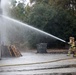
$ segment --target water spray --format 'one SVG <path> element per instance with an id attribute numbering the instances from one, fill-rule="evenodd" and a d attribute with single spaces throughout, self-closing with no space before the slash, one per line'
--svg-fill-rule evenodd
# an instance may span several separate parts
<path id="1" fill-rule="evenodd" d="M 0 39 L 0 61 L 1 59 L 1 37 Z M 0 1 L 0 15 L 2 13 L 1 4 L 1 0 Z M 1 33 L 1 32 L 0 31 L 0 33 Z"/>
<path id="2" fill-rule="evenodd" d="M 6 16 L 2 15 L 1 2 L 1 0 L 0 1 L 0 15 L 1 17 L 9 20 L 17 23 L 27 27 L 29 28 L 37 31 L 49 36 L 53 38 L 66 43 L 66 41 L 53 35 L 41 30 L 36 28 L 24 23 L 19 21 Z"/>
<path id="3" fill-rule="evenodd" d="M 37 31 L 47 35 L 53 38 L 63 42 L 66 43 L 66 41 L 53 35 L 48 33 L 36 28 L 24 23 L 19 21 L 6 16 L 2 15 L 1 14 L 2 17 L 9 20 L 17 23 L 27 27 Z"/>
<path id="4" fill-rule="evenodd" d="M 2 13 L 1 4 L 1 0 L 0 1 L 0 16 Z"/>

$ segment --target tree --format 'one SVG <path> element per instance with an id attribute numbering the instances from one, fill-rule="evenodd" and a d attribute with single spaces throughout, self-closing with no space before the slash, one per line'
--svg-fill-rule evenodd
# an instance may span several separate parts
<path id="1" fill-rule="evenodd" d="M 34 5 L 30 6 L 28 4 L 25 8 L 24 5 L 24 3 L 20 3 L 16 6 L 11 9 L 11 15 L 15 17 L 15 18 L 24 21 L 22 22 L 26 22 L 32 26 L 33 26 L 40 29 L 45 31 L 56 36 L 66 40 L 71 36 L 75 36 L 76 38 L 76 33 L 75 35 L 76 31 L 76 10 L 75 3 L 76 1 L 74 0 L 31 0 L 31 4 L 33 2 L 35 2 Z M 44 37 L 40 37 L 38 36 L 40 35 L 36 35 L 34 36 L 33 34 L 36 34 L 34 33 L 32 33 L 31 35 L 31 39 L 30 37 L 29 41 L 32 46 L 32 42 L 35 46 L 36 42 L 37 42 L 42 39 Z M 33 39 L 34 39 L 36 38 L 34 37 L 39 37 L 39 39 L 38 41 L 38 39 L 33 41 Z M 24 33 L 24 35 L 27 35 L 25 33 Z M 25 36 L 24 36 L 25 39 L 26 36 Z M 72 4 L 72 8 L 71 6 Z M 44 40 L 45 42 L 45 39 Z"/>
<path id="2" fill-rule="evenodd" d="M 43 3 L 37 5 L 36 3 L 36 5 L 29 15 L 28 19 L 28 23 L 34 26 L 47 32 L 59 37 L 65 39 L 65 40 L 71 35 L 72 31 L 71 31 L 73 28 L 71 24 L 72 24 L 73 18 L 67 11 L 64 11 L 61 7 L 60 9 L 52 7 L 46 4 L 41 4 Z"/>
<path id="3" fill-rule="evenodd" d="M 72 15 L 76 15 L 76 0 L 30 0 L 32 4 L 34 2 L 36 3 L 34 4 L 41 3 L 45 3 L 55 7 L 63 8 L 64 10 L 68 10 Z"/>
<path id="4" fill-rule="evenodd" d="M 52 9 L 49 10 L 49 6 L 45 4 L 45 5 L 44 4 L 37 4 L 36 6 L 34 6 L 34 9 L 30 13 L 28 17 L 28 23 L 34 25 L 35 27 L 37 27 L 43 30 L 44 27 L 45 27 L 45 25 L 47 25 L 48 21 L 51 17 L 50 16 L 53 16 L 54 11 L 52 12 Z M 47 8 L 48 8 L 48 9 Z M 51 13 L 50 12 L 51 12 Z M 52 13 L 52 14 L 51 14 Z"/>
<path id="5" fill-rule="evenodd" d="M 11 8 L 10 12 L 12 17 L 16 19 L 21 20 L 23 21 L 25 16 L 24 3 L 19 3 L 18 5 Z"/>

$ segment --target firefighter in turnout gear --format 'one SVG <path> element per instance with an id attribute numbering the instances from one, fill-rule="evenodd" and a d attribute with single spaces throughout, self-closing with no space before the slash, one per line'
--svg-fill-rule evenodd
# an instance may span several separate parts
<path id="1" fill-rule="evenodd" d="M 74 37 L 70 37 L 69 40 L 71 41 L 67 43 L 70 45 L 68 52 L 68 54 L 67 54 L 69 57 L 72 52 L 74 57 L 76 56 L 76 45 L 75 38 Z"/>
<path id="2" fill-rule="evenodd" d="M 75 46 L 74 47 L 73 53 L 73 57 L 76 57 L 76 41 L 74 41 Z"/>

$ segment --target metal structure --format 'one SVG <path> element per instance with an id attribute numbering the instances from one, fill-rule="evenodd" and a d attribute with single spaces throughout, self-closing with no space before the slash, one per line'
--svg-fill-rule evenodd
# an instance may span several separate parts
<path id="1" fill-rule="evenodd" d="M 2 13 L 1 4 L 1 0 L 0 1 L 0 16 Z"/>
<path id="2" fill-rule="evenodd" d="M 40 43 L 38 44 L 37 45 L 37 53 L 47 53 L 47 43 Z"/>
<path id="3" fill-rule="evenodd" d="M 0 34 L 0 60 L 1 60 L 1 34 Z M 0 16 L 2 14 L 2 9 L 1 9 L 1 0 L 0 0 Z M 0 19 L 1 20 L 1 19 Z M 1 32 L 0 32 L 1 33 Z"/>

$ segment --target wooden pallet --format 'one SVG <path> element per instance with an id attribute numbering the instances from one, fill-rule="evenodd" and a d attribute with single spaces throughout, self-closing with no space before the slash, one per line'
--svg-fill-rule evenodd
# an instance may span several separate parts
<path id="1" fill-rule="evenodd" d="M 13 45 L 12 45 L 8 47 L 9 52 L 11 56 L 13 56 L 17 57 L 22 56 L 19 50 Z"/>

